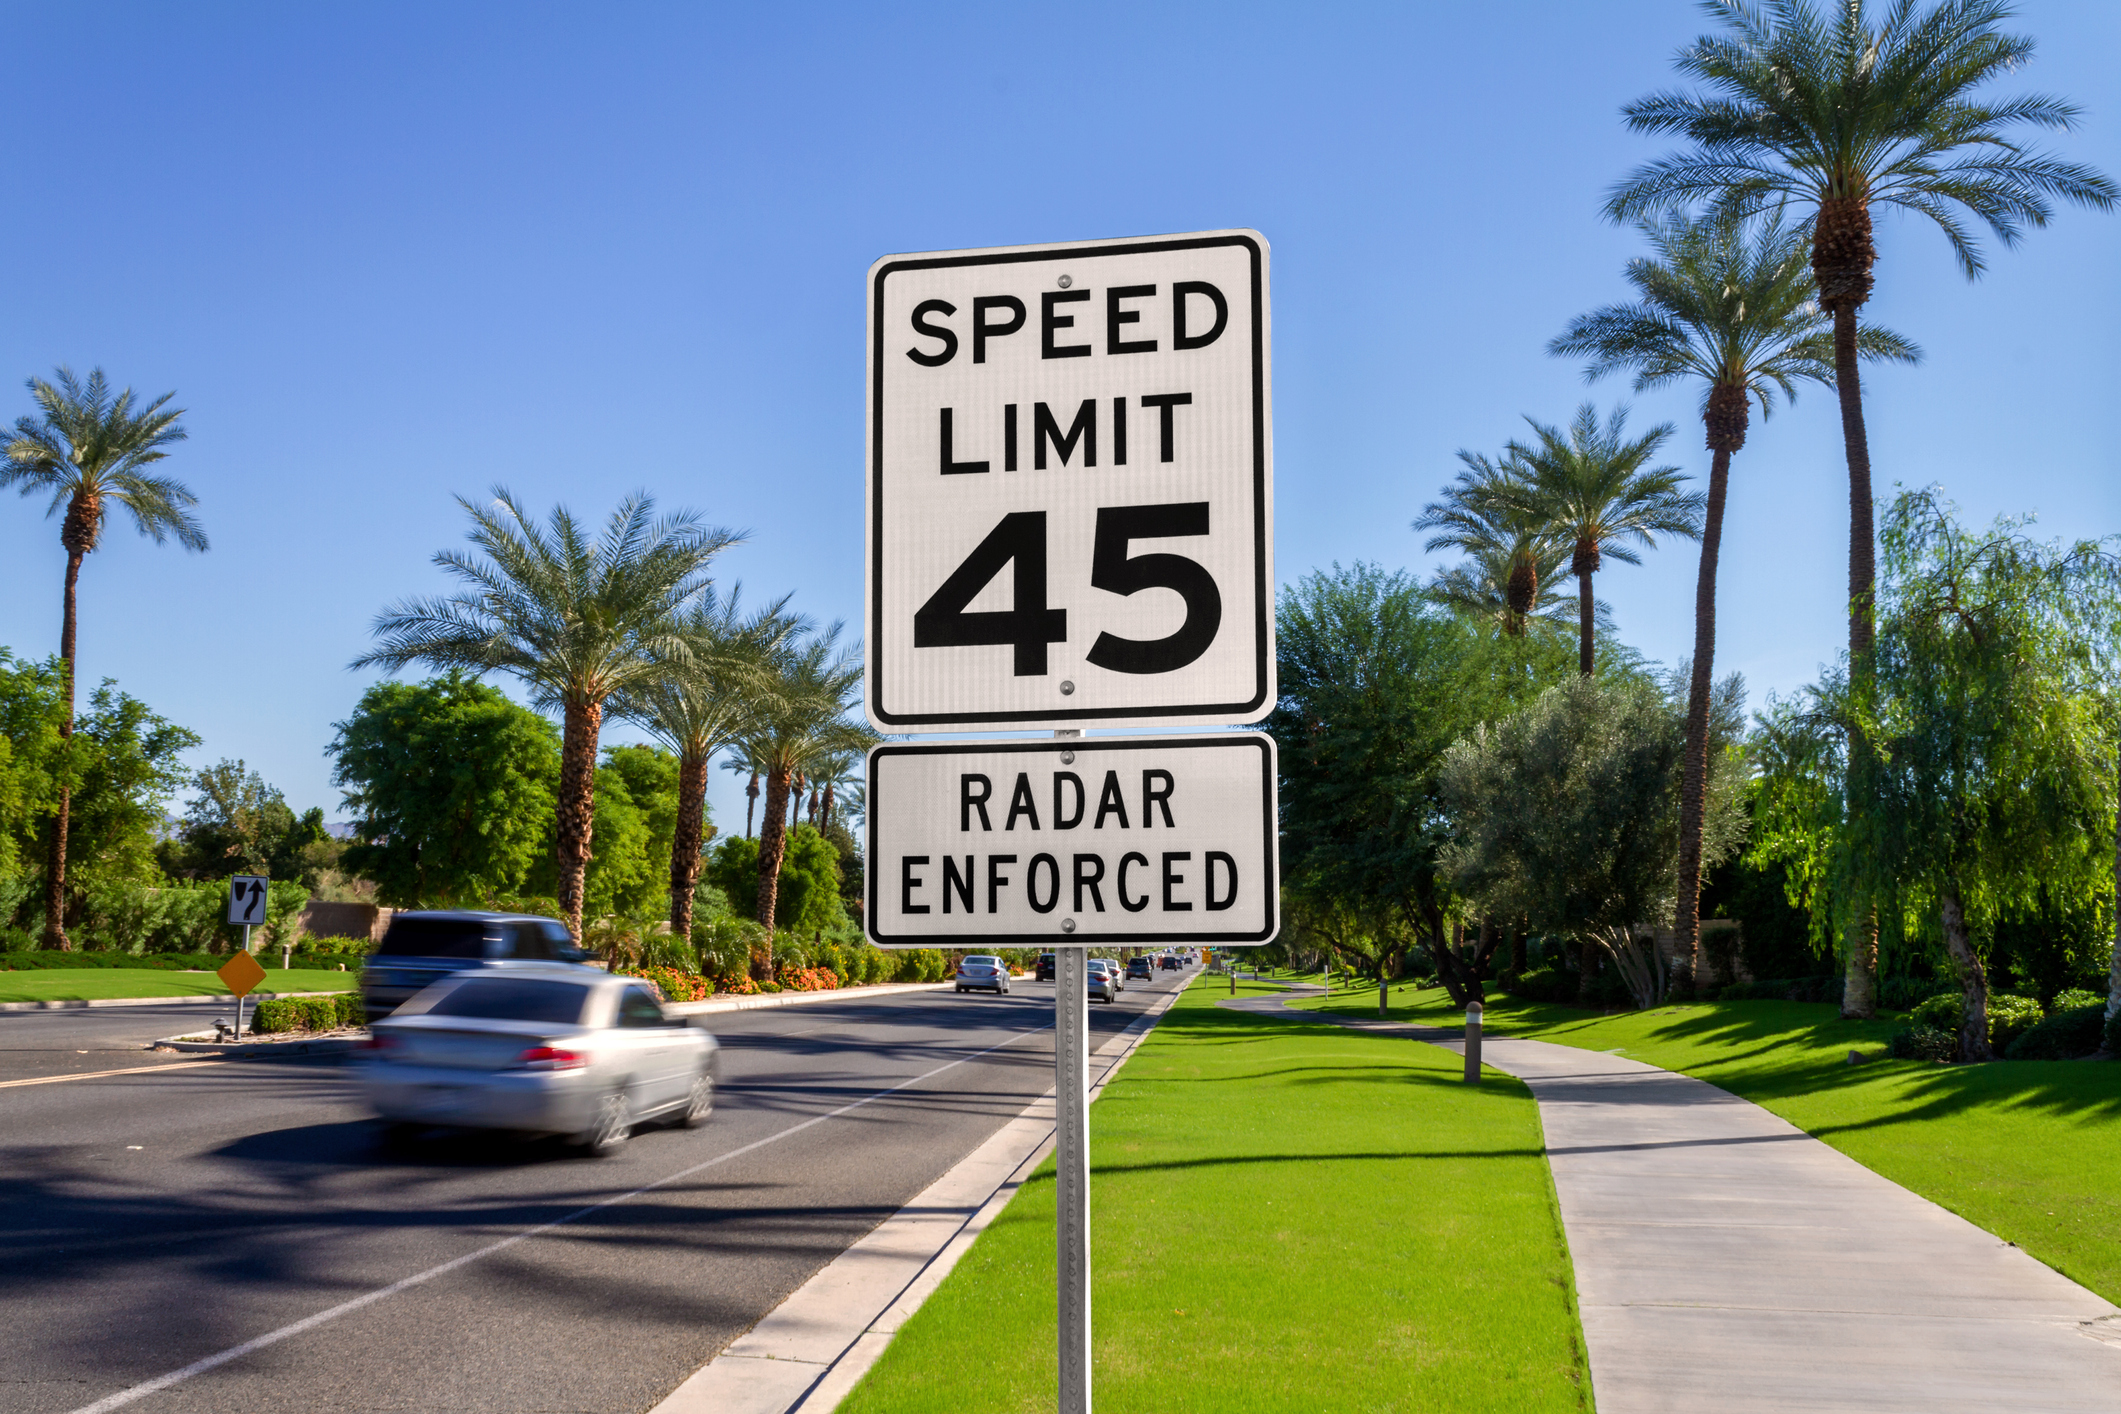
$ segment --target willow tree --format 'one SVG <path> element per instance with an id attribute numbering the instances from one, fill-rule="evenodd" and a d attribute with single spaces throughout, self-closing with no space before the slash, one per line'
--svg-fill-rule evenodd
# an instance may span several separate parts
<path id="1" fill-rule="evenodd" d="M 1810 217 L 1811 259 L 1821 304 L 1833 320 L 1833 358 L 1849 483 L 1848 639 L 1852 673 L 1866 674 L 1874 635 L 1875 535 L 1871 466 L 1860 379 L 1859 310 L 1871 296 L 1876 258 L 1872 208 L 1898 208 L 1929 220 L 1943 232 L 1966 278 L 1978 278 L 1986 261 L 1967 217 L 1985 225 L 2007 247 L 2051 219 L 2055 197 L 2106 211 L 2121 193 L 2096 169 L 2031 150 L 2011 135 L 2026 126 L 2068 131 L 2080 110 L 2048 95 L 1983 100 L 1978 91 L 2031 59 L 2033 40 L 2001 30 L 2012 9 L 2004 0 L 1944 0 L 1923 10 L 1915 1 L 1704 0 L 1724 28 L 1679 51 L 1677 67 L 1701 84 L 1701 91 L 1654 94 L 1622 110 L 1635 131 L 1680 136 L 1693 147 L 1638 168 L 1611 193 L 1606 214 L 1622 221 L 1704 203 L 1736 216 L 1774 209 Z M 1850 936 L 1844 1014 L 1872 1015 L 1876 948 L 1875 919 L 1867 915 Z M 1855 806 L 1861 809 L 1873 755 L 1859 738 L 1850 756 Z"/>
<path id="2" fill-rule="evenodd" d="M 740 588 L 722 599 L 711 588 L 671 626 L 686 652 L 662 664 L 662 670 L 639 678 L 616 694 L 613 707 L 670 749 L 678 759 L 678 806 L 669 867 L 669 917 L 675 937 L 689 937 L 705 838 L 705 792 L 711 759 L 750 728 L 771 688 L 769 667 L 774 651 L 804 624 L 787 610 L 787 597 L 748 615 L 742 608 Z"/>
<path id="3" fill-rule="evenodd" d="M 148 470 L 187 436 L 179 421 L 184 411 L 167 407 L 173 392 L 140 406 L 130 388 L 114 395 L 100 367 L 83 380 L 62 365 L 51 382 L 33 378 L 27 384 L 41 415 L 18 418 L 0 464 L 0 488 L 15 487 L 25 496 L 49 494 L 47 517 L 64 511 L 60 539 L 66 553 L 60 643 L 63 710 L 58 728 L 63 741 L 74 733 L 78 577 L 86 557 L 96 549 L 112 506 L 122 508 L 138 531 L 160 545 L 173 538 L 188 551 L 206 551 L 208 540 L 191 511 L 198 498 L 183 483 Z M 72 790 L 61 780 L 48 838 L 44 946 L 71 950 L 64 926 Z"/>
<path id="4" fill-rule="evenodd" d="M 378 615 L 373 628 L 380 644 L 352 665 L 396 670 L 416 664 L 481 673 L 503 671 L 523 681 L 539 709 L 559 712 L 563 725 L 555 852 L 558 902 L 575 936 L 581 937 L 584 878 L 591 852 L 599 736 L 608 700 L 689 660 L 691 650 L 676 624 L 708 587 L 708 565 L 720 551 L 740 541 L 739 534 L 706 526 L 692 513 L 657 519 L 647 493 L 631 495 L 614 511 L 602 534 L 594 537 L 564 506 L 554 509 L 548 527 L 540 527 L 503 488 L 485 505 L 457 498 L 473 523 L 468 538 L 484 557 L 442 550 L 433 562 L 467 587 L 455 596 L 404 599 Z"/>
<path id="5" fill-rule="evenodd" d="M 1637 392 L 1688 382 L 1700 387 L 1706 446 L 1712 457 L 1696 585 L 1694 646 L 1687 695 L 1687 744 L 1680 807 L 1675 949 L 1680 970 L 1691 979 L 1698 950 L 1703 821 L 1708 778 L 1720 543 L 1732 458 L 1745 445 L 1752 406 L 1757 401 L 1763 422 L 1772 414 L 1777 394 L 1792 401 L 1801 382 L 1833 382 L 1831 319 L 1817 303 L 1802 232 L 1774 221 L 1748 225 L 1725 213 L 1702 219 L 1643 224 L 1655 254 L 1631 261 L 1626 275 L 1639 297 L 1580 316 L 1548 348 L 1555 355 L 1588 358 L 1587 379 L 1632 371 Z M 1862 329 L 1858 348 L 1863 357 L 1913 362 L 1919 355 L 1907 340 L 1882 328 Z"/>
<path id="6" fill-rule="evenodd" d="M 1981 534 L 1961 528 L 1934 492 L 1919 490 L 1895 498 L 1882 529 L 1883 570 L 1873 676 L 1852 702 L 1877 753 L 1875 839 L 1881 868 L 1911 907 L 1930 912 L 1965 997 L 1962 1059 L 1989 1060 L 1985 941 L 1999 915 L 2049 899 L 2092 901 L 2108 882 L 2114 816 L 2113 725 L 2100 691 L 2112 679 L 2121 572 L 2111 544 L 2046 545 L 2024 536 L 2020 522 L 2005 519 Z"/>

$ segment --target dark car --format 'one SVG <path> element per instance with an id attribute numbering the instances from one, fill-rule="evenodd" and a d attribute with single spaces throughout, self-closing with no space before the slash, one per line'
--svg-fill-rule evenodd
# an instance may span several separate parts
<path id="1" fill-rule="evenodd" d="M 1182 963 L 1176 955 L 1165 954 L 1159 960 L 1158 965 L 1161 970 L 1182 970 Z"/>
<path id="2" fill-rule="evenodd" d="M 1153 980 L 1153 972 L 1150 959 L 1146 957 L 1136 957 L 1128 962 L 1125 975 L 1129 979 Z"/>
<path id="3" fill-rule="evenodd" d="M 588 956 L 576 947 L 565 924 L 542 917 L 463 911 L 404 911 L 394 915 L 380 944 L 363 966 L 360 985 L 368 1021 L 381 1019 L 431 984 L 460 971 L 511 962 L 582 963 Z"/>
<path id="4" fill-rule="evenodd" d="M 1035 981 L 1055 981 L 1057 968 L 1056 955 L 1051 953 L 1040 954 L 1036 964 Z"/>

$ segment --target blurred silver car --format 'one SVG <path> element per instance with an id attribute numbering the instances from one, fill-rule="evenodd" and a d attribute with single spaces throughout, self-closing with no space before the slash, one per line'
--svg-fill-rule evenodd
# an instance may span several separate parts
<path id="1" fill-rule="evenodd" d="M 1093 958 L 1087 960 L 1087 991 L 1090 999 L 1115 1002 L 1119 993 L 1123 988 L 1123 982 L 1115 965 L 1106 959 Z"/>
<path id="2" fill-rule="evenodd" d="M 968 955 L 961 960 L 954 975 L 955 991 L 961 994 L 969 989 L 991 989 L 998 995 L 1007 995 L 1010 990 L 1010 974 L 1007 966 L 999 957 L 983 955 Z"/>
<path id="3" fill-rule="evenodd" d="M 666 1015 L 653 990 L 638 981 L 562 964 L 518 963 L 506 969 L 468 971 L 429 986 L 373 1026 L 358 1078 L 366 1099 L 380 1117 L 399 1124 L 460 1126 L 563 1135 L 594 1154 L 607 1154 L 621 1147 L 637 1124 L 658 1118 L 697 1126 L 712 1112 L 718 1065 L 718 1046 L 709 1033 Z"/>

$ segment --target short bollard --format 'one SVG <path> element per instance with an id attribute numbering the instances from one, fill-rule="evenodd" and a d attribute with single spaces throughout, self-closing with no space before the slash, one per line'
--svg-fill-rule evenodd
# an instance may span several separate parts
<path id="1" fill-rule="evenodd" d="M 1481 1068 L 1482 1003 L 1476 999 L 1467 1005 L 1464 1036 L 1465 1082 L 1471 1084 L 1479 1084 Z"/>

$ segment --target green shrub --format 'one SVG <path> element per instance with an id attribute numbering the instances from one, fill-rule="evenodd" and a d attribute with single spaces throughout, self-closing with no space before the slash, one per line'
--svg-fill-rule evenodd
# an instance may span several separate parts
<path id="1" fill-rule="evenodd" d="M 336 1022 L 338 1026 L 345 1027 L 366 1025 L 367 1016 L 365 1005 L 361 994 L 357 992 L 340 993 L 333 1000 L 336 1010 Z"/>
<path id="2" fill-rule="evenodd" d="M 2107 996 L 2082 988 L 2074 988 L 2058 992 L 2051 1001 L 2047 1009 L 2049 1014 L 2095 1006 L 2103 1008 L 2107 1000 Z"/>
<path id="3" fill-rule="evenodd" d="M 337 961 L 350 956 L 365 956 L 375 948 L 376 940 L 364 937 L 340 936 L 308 936 L 302 940 L 299 951 L 302 956 L 328 956 Z"/>
<path id="4" fill-rule="evenodd" d="M 2055 1011 L 2040 1023 L 2026 1030 L 2006 1047 L 2005 1058 L 2011 1060 L 2070 1060 L 2091 1054 L 2099 1048 L 2104 1021 L 2104 1002 Z"/>
<path id="5" fill-rule="evenodd" d="M 1957 1057 L 1960 1041 L 1956 1032 L 1948 1033 L 1932 1027 L 1918 1025 L 1898 1033 L 1891 1038 L 1888 1045 L 1889 1054 L 1895 1058 L 1935 1062 L 1950 1062 Z"/>
<path id="6" fill-rule="evenodd" d="M 213 955 L 172 953 L 140 955 L 106 952 L 62 952 L 35 950 L 25 950 L 0 954 L 0 970 L 20 971 L 90 969 L 213 970 L 226 963 L 227 958 Z"/>
<path id="7" fill-rule="evenodd" d="M 1534 967 L 1521 974 L 1503 979 L 1503 989 L 1512 995 L 1526 1000 L 1555 1004 L 1570 1004 L 1575 1001 L 1577 992 L 1577 975 L 1554 967 Z"/>
<path id="8" fill-rule="evenodd" d="M 249 1029 L 256 1034 L 276 1034 L 329 1031 L 343 1025 L 360 1024 L 358 995 L 345 994 L 340 996 L 283 998 L 258 1001 Z M 347 1015 L 349 1009 L 357 1014 L 351 1019 Z"/>
<path id="9" fill-rule="evenodd" d="M 1997 992 L 1988 998 L 1989 1042 L 1999 1052 L 2041 1021 L 2044 1014 L 2035 999 Z M 1965 1024 L 1963 993 L 1949 992 L 1927 998 L 1912 1009 L 1911 1020 L 1917 1025 L 1957 1034 Z"/>

